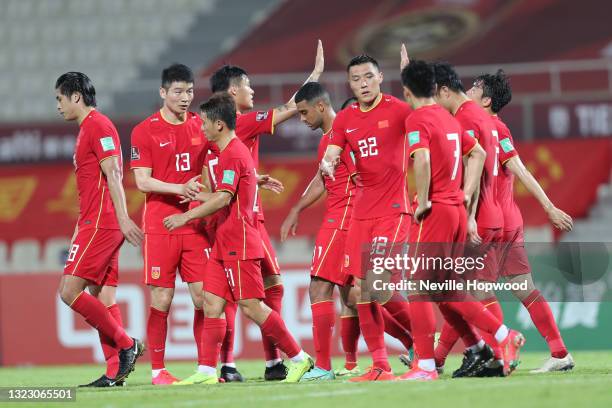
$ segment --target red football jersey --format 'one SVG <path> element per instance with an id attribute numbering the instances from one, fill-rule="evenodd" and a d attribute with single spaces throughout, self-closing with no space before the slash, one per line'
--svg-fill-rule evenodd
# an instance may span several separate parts
<path id="1" fill-rule="evenodd" d="M 207 169 L 209 183 L 211 187 L 211 191 L 213 192 L 217 190 L 217 180 L 215 172 L 219 161 L 219 151 L 218 146 L 214 143 L 209 143 L 209 149 L 205 157 L 204 165 Z M 215 228 L 224 218 L 227 214 L 227 207 L 214 213 L 204 218 L 203 223 L 207 228 Z"/>
<path id="2" fill-rule="evenodd" d="M 501 168 L 498 175 L 498 188 L 497 197 L 503 214 L 504 224 L 504 230 L 510 231 L 522 227 L 523 221 L 521 213 L 514 199 L 513 194 L 514 176 L 504 165 L 507 161 L 513 157 L 518 156 L 518 152 L 516 151 L 511 133 L 506 125 L 497 115 L 493 115 L 492 117 L 498 131 L 500 151 L 499 158 L 499 164 Z"/>
<path id="3" fill-rule="evenodd" d="M 274 114 L 272 109 L 268 111 L 254 111 L 242 114 L 238 112 L 237 117 L 235 133 L 245 146 L 249 149 L 256 169 L 259 169 L 259 136 L 266 134 L 273 134 L 274 130 L 273 118 Z M 258 210 L 258 218 L 263 221 L 264 219 L 263 209 L 261 205 L 261 198 L 258 194 L 257 202 Z"/>
<path id="4" fill-rule="evenodd" d="M 461 189 L 463 172 L 462 156 L 472 150 L 476 143 L 475 139 L 464 135 L 460 124 L 450 113 L 438 105 L 434 104 L 422 107 L 414 111 L 406 120 L 406 128 L 408 139 L 408 150 L 411 157 L 418 149 L 427 149 L 430 153 L 431 179 L 429 191 L 429 199 L 433 202 L 452 205 L 463 205 L 464 194 Z"/>
<path id="5" fill-rule="evenodd" d="M 471 100 L 463 103 L 456 112 L 455 117 L 459 122 L 463 128 L 463 132 L 476 139 L 486 152 L 486 158 L 481 180 L 479 197 L 476 218 L 477 223 L 480 227 L 493 229 L 503 227 L 503 217 L 500 205 L 497 200 L 497 176 L 499 172 L 498 155 L 499 157 L 499 144 L 498 133 L 495 124 L 490 115 L 486 112 L 477 104 Z"/>
<path id="6" fill-rule="evenodd" d="M 334 180 L 324 175 L 324 183 L 327 191 L 326 206 L 326 211 L 321 228 L 329 228 L 347 230 L 350 220 L 353 207 L 355 192 L 355 185 L 351 177 L 356 173 L 356 170 L 352 154 L 348 149 L 345 149 L 341 155 L 339 164 L 335 168 Z M 322 160 L 331 138 L 331 131 L 322 135 L 318 148 L 318 163 Z"/>
<path id="7" fill-rule="evenodd" d="M 227 217 L 219 224 L 216 234 L 216 238 L 211 255 L 216 259 L 233 260 L 259 259 L 264 257 L 262 242 L 257 226 L 257 215 L 254 210 L 256 206 L 256 196 L 258 192 L 255 167 L 252 158 L 248 149 L 238 138 L 234 138 L 220 153 L 215 171 L 215 176 L 217 183 L 217 191 L 226 191 L 232 194 Z"/>
<path id="8" fill-rule="evenodd" d="M 117 130 L 109 118 L 96 110 L 92 110 L 81 123 L 75 146 L 74 161 L 79 202 L 79 215 L 77 223 L 79 231 L 91 228 L 114 229 L 119 229 L 119 227 L 114 208 L 109 192 L 106 178 L 101 169 L 100 164 L 103 160 L 113 156 L 118 157 L 120 169 L 123 167 L 120 141 Z"/>
<path id="9" fill-rule="evenodd" d="M 209 145 L 201 129 L 202 122 L 199 116 L 192 112 L 188 112 L 185 122 L 177 125 L 167 122 L 158 111 L 139 124 L 133 129 L 131 137 L 131 168 L 152 168 L 151 176 L 163 182 L 179 184 L 183 184 L 196 175 L 200 175 Z M 188 210 L 189 203 L 180 204 L 180 198 L 174 195 L 147 193 L 143 215 L 143 228 L 145 233 L 160 234 L 186 234 L 195 232 L 195 222 L 169 232 L 163 225 L 163 219 L 174 214 L 180 214 Z"/>
<path id="10" fill-rule="evenodd" d="M 407 144 L 404 121 L 411 111 L 409 106 L 395 97 L 382 94 L 380 101 L 367 111 L 362 111 L 356 102 L 338 113 L 334 122 L 330 144 L 350 149 L 354 154 L 360 184 L 356 192 L 353 214 L 354 219 L 371 219 L 390 215 L 410 212 L 406 182 L 407 160 L 406 154 Z"/>

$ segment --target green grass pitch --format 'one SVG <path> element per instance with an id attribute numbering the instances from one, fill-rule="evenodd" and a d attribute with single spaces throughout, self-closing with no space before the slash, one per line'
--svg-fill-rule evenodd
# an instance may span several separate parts
<path id="1" fill-rule="evenodd" d="M 110 389 L 78 389 L 76 403 L 0 403 L 1 406 L 36 407 L 48 406 L 89 407 L 158 407 L 162 408 L 185 407 L 288 407 L 295 408 L 352 407 L 468 408 L 581 407 L 612 407 L 612 352 L 575 352 L 576 367 L 572 372 L 537 375 L 529 374 L 528 370 L 538 367 L 546 357 L 547 353 L 522 353 L 520 368 L 510 378 L 480 379 L 450 379 L 450 372 L 460 364 L 459 356 L 452 356 L 447 363 L 447 371 L 439 381 L 427 383 L 394 382 L 355 384 L 339 380 L 327 383 L 280 384 L 263 382 L 263 361 L 238 361 L 238 367 L 249 380 L 243 384 L 222 384 L 211 386 L 154 387 L 150 385 L 150 372 L 148 363 L 140 363 L 129 378 L 127 387 Z M 87 365 L 19 368 L 0 368 L 0 386 L 70 386 L 95 379 L 102 373 L 102 366 Z M 187 377 L 195 366 L 191 363 L 172 363 L 167 366 L 171 372 L 180 378 Z M 391 361 L 396 374 L 406 371 L 399 361 Z M 361 358 L 360 365 L 363 369 L 368 363 L 368 358 Z M 337 359 L 333 362 L 339 367 L 342 361 Z"/>

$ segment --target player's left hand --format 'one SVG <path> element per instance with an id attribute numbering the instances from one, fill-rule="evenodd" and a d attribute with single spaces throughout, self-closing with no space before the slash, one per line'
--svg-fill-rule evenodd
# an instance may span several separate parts
<path id="1" fill-rule="evenodd" d="M 479 246 L 482 242 L 482 238 L 479 236 L 477 228 L 477 224 L 475 219 L 471 217 L 468 217 L 467 226 L 467 233 L 468 243 L 474 246 Z"/>
<path id="2" fill-rule="evenodd" d="M 185 225 L 188 221 L 187 215 L 183 214 L 176 214 L 166 217 L 163 221 L 164 227 L 170 231 L 171 231 Z"/>
<path id="3" fill-rule="evenodd" d="M 573 218 L 563 211 L 555 207 L 553 207 L 547 211 L 548 218 L 553 226 L 558 229 L 565 232 L 571 231 L 573 227 Z"/>
<path id="4" fill-rule="evenodd" d="M 299 214 L 296 210 L 292 209 L 287 216 L 283 222 L 281 226 L 280 234 L 281 238 L 281 242 L 285 242 L 290 232 L 292 236 L 295 236 L 298 225 Z"/>
<path id="5" fill-rule="evenodd" d="M 313 70 L 313 74 L 317 75 L 316 79 L 314 80 L 318 80 L 318 77 L 323 73 L 324 69 L 324 54 L 323 49 L 322 42 L 319 38 L 317 46 L 317 51 L 315 61 L 315 65 Z"/>
<path id="6" fill-rule="evenodd" d="M 431 210 L 432 205 L 431 201 L 427 201 L 424 205 L 420 204 L 419 204 L 414 213 L 414 218 L 417 222 L 421 222 L 425 216 L 427 212 Z"/>
<path id="7" fill-rule="evenodd" d="M 402 43 L 400 51 L 400 71 L 402 71 L 409 63 L 410 62 L 406 47 L 404 43 Z"/>
<path id="8" fill-rule="evenodd" d="M 284 186 L 282 182 L 268 175 L 257 175 L 257 184 L 262 188 L 273 192 L 279 194 L 284 191 Z"/>
<path id="9" fill-rule="evenodd" d="M 202 176 L 198 175 L 192 178 L 183 185 L 182 194 L 185 197 L 187 197 L 193 200 L 202 188 L 207 188 L 197 180 Z"/>
<path id="10" fill-rule="evenodd" d="M 131 245 L 135 246 L 139 246 L 142 242 L 144 238 L 144 235 L 141 229 L 129 218 L 119 221 L 120 229 L 123 234 L 125 238 Z"/>

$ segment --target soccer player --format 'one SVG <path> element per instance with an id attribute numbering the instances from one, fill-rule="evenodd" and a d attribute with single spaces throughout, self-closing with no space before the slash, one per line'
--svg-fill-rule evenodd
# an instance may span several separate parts
<path id="1" fill-rule="evenodd" d="M 409 327 L 408 303 L 388 291 L 377 293 L 366 282 L 368 265 L 361 260 L 371 251 L 384 256 L 402 247 L 407 240 L 408 228 L 410 219 L 406 183 L 406 143 L 404 121 L 411 111 L 408 105 L 392 96 L 381 93 L 380 86 L 384 78 L 377 61 L 368 55 L 360 55 L 352 59 L 347 66 L 349 85 L 358 101 L 339 112 L 334 121 L 331 138 L 320 166 L 323 175 L 327 175 L 333 182 L 335 167 L 344 149 L 349 149 L 354 153 L 360 185 L 357 190 L 345 248 L 345 268 L 356 280 L 361 289 L 357 306 L 360 328 L 373 359 L 372 369 L 361 376 L 353 377 L 350 382 L 394 380 L 388 360 L 384 339 L 384 325 L 381 305 L 385 306 L 404 327 Z M 383 282 L 398 276 L 387 271 L 380 276 Z"/>
<path id="2" fill-rule="evenodd" d="M 58 292 L 63 302 L 85 318 L 86 322 L 98 331 L 107 365 L 106 373 L 96 380 L 86 385 L 92 387 L 107 387 L 121 385 L 134 368 L 136 361 L 144 352 L 144 345 L 138 340 L 130 338 L 123 330 L 120 311 L 116 303 L 115 296 L 118 279 L 118 262 L 119 250 L 125 239 L 133 245 L 141 245 L 143 233 L 128 216 L 124 189 L 122 183 L 123 170 L 120 141 L 116 128 L 108 117 L 96 110 L 96 92 L 91 80 L 81 72 L 67 72 L 59 77 L 55 84 L 57 109 L 66 121 L 76 121 L 80 127 L 75 146 L 74 162 L 79 198 L 79 215 Z M 88 287 L 91 294 L 85 292 Z"/>
<path id="3" fill-rule="evenodd" d="M 237 114 L 236 135 L 247 147 L 251 153 L 256 168 L 259 168 L 259 139 L 261 135 L 274 133 L 275 126 L 293 117 L 297 112 L 293 96 L 285 105 L 264 111 L 252 111 L 254 92 L 250 85 L 250 81 L 247 72 L 238 66 L 225 65 L 218 70 L 209 78 L 212 92 L 228 92 L 232 97 L 236 105 Z M 259 221 L 257 225 L 263 241 L 264 255 L 262 262 L 262 269 L 265 291 L 265 303 L 271 308 L 280 314 L 284 290 L 280 276 L 280 270 L 275 252 L 264 224 L 264 216 L 260 197 L 258 197 L 257 206 Z M 262 335 L 266 364 L 264 379 L 269 380 L 280 380 L 285 377 L 286 369 L 281 358 L 278 348 Z M 323 46 L 319 40 L 314 69 L 305 82 L 317 81 L 324 69 Z"/>
<path id="4" fill-rule="evenodd" d="M 462 128 L 452 115 L 434 101 L 433 97 L 436 86 L 433 66 L 423 61 L 416 60 L 404 67 L 401 77 L 405 96 L 415 111 L 406 119 L 405 125 L 408 138 L 408 152 L 413 161 L 417 193 L 417 201 L 410 233 L 414 256 L 419 254 L 419 244 L 423 243 L 424 252 L 431 256 L 447 258 L 460 255 L 461 247 L 466 237 L 467 217 L 463 201 L 471 202 L 474 189 L 480 179 L 485 153 L 472 138 L 462 137 Z M 438 378 L 434 357 L 433 339 L 435 330 L 435 319 L 431 300 L 427 291 L 419 289 L 410 292 L 411 311 L 417 316 L 412 325 L 416 352 L 418 356 L 418 364 L 398 379 L 404 380 L 434 380 Z M 509 330 L 478 302 L 469 301 L 453 302 L 444 300 L 439 302 L 441 311 L 447 319 L 457 315 L 493 336 L 498 343 L 506 342 Z M 470 161 L 481 162 L 479 171 L 466 171 L 465 192 L 461 190 L 462 168 L 460 161 L 462 154 L 468 156 L 467 169 L 471 168 Z M 438 278 L 438 271 L 420 268 L 411 272 L 414 282 Z"/>
<path id="5" fill-rule="evenodd" d="M 202 365 L 201 339 L 204 316 L 202 309 L 202 292 L 203 270 L 206 261 L 204 251 L 209 245 L 204 236 L 191 224 L 172 231 L 165 230 L 162 221 L 166 216 L 186 211 L 189 203 L 181 203 L 183 197 L 194 197 L 200 187 L 198 180 L 208 148 L 208 142 L 201 133 L 201 120 L 197 114 L 187 111 L 193 99 L 194 78 L 191 70 L 186 65 L 174 64 L 163 70 L 160 91 L 163 104 L 161 109 L 140 123 L 133 129 L 131 137 L 131 167 L 134 172 L 137 188 L 147 195 L 142 220 L 145 236 L 143 248 L 144 266 L 144 282 L 150 289 L 151 303 L 147 326 L 147 339 L 151 357 L 153 385 L 168 385 L 179 381 L 165 369 L 164 359 L 169 309 L 173 299 L 177 268 L 183 281 L 187 282 L 194 307 L 193 331 L 198 351 L 198 362 Z M 183 380 L 182 384 L 189 384 L 197 380 L 198 372 Z"/>
<path id="6" fill-rule="evenodd" d="M 182 214 L 172 215 L 164 219 L 164 226 L 171 231 L 186 225 L 189 221 L 205 217 L 220 210 L 227 209 L 225 218 L 218 227 L 210 261 L 206 265 L 205 314 L 203 342 L 205 357 L 205 375 L 199 382 L 205 384 L 213 384 L 218 382 L 216 366 L 225 332 L 226 320 L 222 316 L 226 301 L 237 302 L 244 315 L 257 324 L 265 335 L 292 360 L 284 382 L 297 382 L 314 364 L 312 358 L 301 349 L 287 329 L 280 315 L 262 302 L 265 295 L 260 261 L 265 256 L 257 224 L 256 204 L 258 191 L 255 166 L 249 150 L 236 136 L 236 108 L 232 97 L 225 93 L 214 95 L 201 106 L 203 129 L 208 139 L 218 146 L 219 160 L 215 170 L 215 177 L 218 181 L 217 190 L 209 195 L 204 203 Z"/>
<path id="7" fill-rule="evenodd" d="M 503 233 L 504 250 L 501 257 L 500 274 L 511 282 L 527 282 L 528 286 L 527 290 L 514 292 L 528 311 L 534 324 L 547 343 L 552 356 L 538 369 L 530 372 L 535 373 L 571 370 L 574 366 L 573 358 L 566 348 L 547 301 L 534 285 L 524 245 L 523 222 L 520 211 L 513 197 L 514 176 L 518 178 L 532 195 L 538 200 L 553 226 L 562 231 L 570 231 L 573 226 L 572 218 L 554 205 L 536 180 L 522 162 L 515 148 L 511 132 L 497 114 L 511 101 L 511 89 L 508 79 L 502 70 L 493 75 L 489 74 L 481 75 L 476 79 L 472 88 L 468 91 L 468 95 L 488 112 L 493 118 L 499 134 L 500 146 L 499 164 L 501 167 L 498 174 L 499 182 L 497 197 L 502 209 L 504 222 Z M 514 361 L 518 358 L 510 356 Z"/>
<path id="8" fill-rule="evenodd" d="M 502 240 L 503 218 L 500 206 L 497 201 L 497 183 L 499 148 L 498 132 L 490 115 L 476 103 L 469 99 L 458 75 L 450 64 L 439 62 L 434 65 L 437 89 L 434 97 L 437 103 L 454 115 L 460 124 L 464 133 L 478 141 L 486 153 L 486 159 L 479 187 L 469 209 L 467 228 L 468 241 L 477 247 L 470 252 L 475 256 L 481 256 L 485 259 L 483 268 L 477 271 L 477 279 L 492 282 L 497 282 L 499 262 L 497 254 Z M 436 352 L 436 366 L 439 371 L 443 369 L 445 359 L 460 335 L 447 321 L 442 329 Z M 503 353 L 494 340 L 487 333 L 483 333 L 484 339 L 492 347 L 495 354 L 495 361 L 490 364 L 487 371 L 492 375 L 503 375 L 504 365 Z M 503 312 L 493 292 L 487 293 L 473 293 L 499 320 L 503 322 Z M 520 340 L 521 334 L 511 330 L 511 339 L 517 337 L 516 341 Z M 461 367 L 453 375 L 457 378 L 467 367 Z"/>

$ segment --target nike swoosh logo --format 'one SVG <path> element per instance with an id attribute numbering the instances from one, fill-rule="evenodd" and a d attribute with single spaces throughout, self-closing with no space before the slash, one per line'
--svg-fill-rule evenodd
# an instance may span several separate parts
<path id="1" fill-rule="evenodd" d="M 359 129 L 357 128 L 353 129 L 348 129 L 347 128 L 346 133 L 351 133 Z"/>
<path id="2" fill-rule="evenodd" d="M 109 386 L 115 386 L 116 382 L 112 381 L 113 382 L 109 382 Z"/>
<path id="3" fill-rule="evenodd" d="M 163 147 L 171 143 L 172 142 L 161 143 L 160 141 L 160 147 Z"/>

